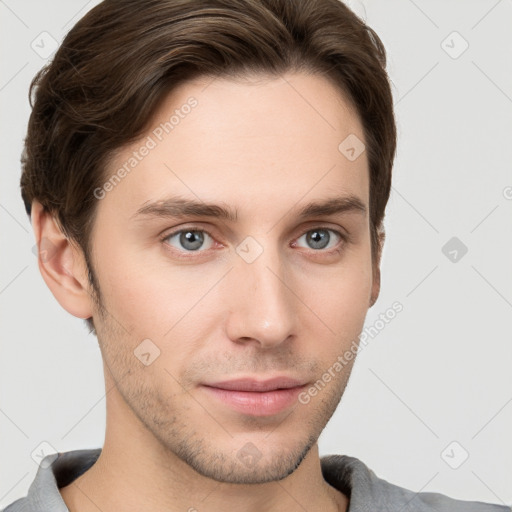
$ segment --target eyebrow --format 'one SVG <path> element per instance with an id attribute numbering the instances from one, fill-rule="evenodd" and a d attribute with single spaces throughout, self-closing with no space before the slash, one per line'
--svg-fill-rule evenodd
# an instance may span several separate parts
<path id="1" fill-rule="evenodd" d="M 161 217 L 162 218 L 180 218 L 188 216 L 195 216 L 216 218 L 232 222 L 236 222 L 238 218 L 238 209 L 227 206 L 186 199 L 178 197 L 171 197 L 166 199 L 143 204 L 131 218 Z M 359 213 L 366 216 L 367 208 L 361 199 L 353 194 L 331 198 L 323 201 L 311 202 L 300 209 L 298 213 L 298 219 L 304 219 L 309 217 L 322 216 L 327 216 L 342 213 Z"/>

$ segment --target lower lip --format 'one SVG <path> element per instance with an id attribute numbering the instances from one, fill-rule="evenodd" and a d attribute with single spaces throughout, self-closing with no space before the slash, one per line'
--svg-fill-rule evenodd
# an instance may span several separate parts
<path id="1" fill-rule="evenodd" d="M 306 386 L 284 389 L 274 390 L 266 392 L 255 392 L 227 390 L 208 386 L 202 386 L 206 391 L 230 407 L 242 413 L 257 416 L 270 416 L 278 413 L 288 408 L 292 405 L 297 402 L 297 398 L 300 393 Z"/>

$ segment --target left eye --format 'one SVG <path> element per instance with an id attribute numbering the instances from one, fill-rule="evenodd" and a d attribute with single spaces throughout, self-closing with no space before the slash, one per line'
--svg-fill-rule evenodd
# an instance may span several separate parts
<path id="1" fill-rule="evenodd" d="M 307 232 L 296 240 L 300 240 L 305 238 L 306 242 L 311 248 L 316 250 L 329 249 L 335 247 L 342 238 L 341 234 L 333 230 L 325 228 L 317 228 Z M 334 244 L 330 246 L 329 245 L 333 238 L 330 233 L 335 233 Z"/>
<path id="2" fill-rule="evenodd" d="M 203 247 L 203 249 L 207 249 L 211 247 L 212 243 L 212 239 L 210 235 L 204 231 L 200 230 L 195 230 L 190 229 L 186 230 L 182 230 L 171 234 L 164 239 L 170 242 L 168 243 L 174 247 L 177 247 L 170 241 L 176 238 L 181 247 L 177 246 L 178 249 L 184 249 L 188 251 L 196 251 L 200 249 L 204 244 L 205 236 L 210 238 L 210 243 L 207 247 Z"/>

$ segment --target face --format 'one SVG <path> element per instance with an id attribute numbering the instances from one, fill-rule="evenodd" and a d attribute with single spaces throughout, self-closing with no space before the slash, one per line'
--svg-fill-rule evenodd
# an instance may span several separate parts
<path id="1" fill-rule="evenodd" d="M 359 335 L 376 286 L 372 271 L 368 205 L 369 201 L 368 163 L 365 151 L 356 159 L 349 159 L 337 148 L 351 133 L 364 141 L 360 120 L 331 84 L 319 76 L 291 73 L 279 78 L 260 78 L 244 81 L 221 79 L 188 82 L 172 92 L 153 119 L 150 129 L 139 141 L 119 151 L 107 170 L 106 180 L 117 174 L 101 191 L 92 239 L 92 263 L 100 286 L 104 311 L 95 309 L 93 316 L 108 377 L 126 406 L 116 423 L 139 422 L 164 451 L 176 455 L 199 473 L 219 481 L 238 483 L 260 483 L 284 478 L 296 468 L 314 444 L 339 403 L 349 377 L 353 359 L 341 368 L 335 364 Z M 206 385 L 246 378 L 262 381 L 276 377 L 292 378 L 304 387 L 286 392 L 253 393 L 216 390 Z"/>

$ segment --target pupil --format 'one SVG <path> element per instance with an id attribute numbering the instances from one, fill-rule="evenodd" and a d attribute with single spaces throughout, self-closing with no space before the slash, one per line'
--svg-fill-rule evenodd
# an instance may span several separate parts
<path id="1" fill-rule="evenodd" d="M 203 240 L 203 235 L 196 231 L 187 231 L 189 232 L 182 233 L 180 241 L 184 247 L 190 250 L 196 250 L 201 247 Z"/>
<path id="2" fill-rule="evenodd" d="M 321 249 L 327 246 L 330 236 L 326 230 L 316 230 L 311 232 L 311 234 L 310 238 L 312 241 L 313 248 L 317 249 Z M 322 239 L 323 241 L 325 243 L 322 243 Z M 319 244 L 320 246 L 317 245 Z"/>

